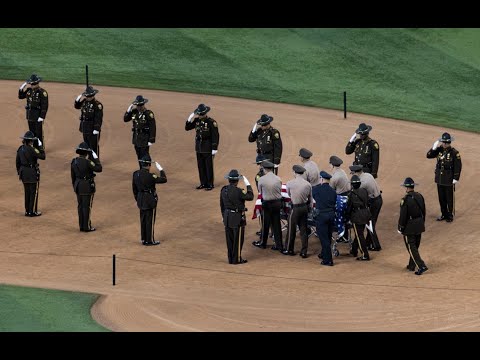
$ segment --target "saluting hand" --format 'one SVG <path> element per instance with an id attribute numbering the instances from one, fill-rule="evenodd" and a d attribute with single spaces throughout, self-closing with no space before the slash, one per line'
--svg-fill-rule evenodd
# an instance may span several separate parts
<path id="1" fill-rule="evenodd" d="M 163 167 L 157 162 L 155 162 L 156 168 L 160 171 L 164 170 L 163 169 Z"/>
<path id="2" fill-rule="evenodd" d="M 92 155 L 94 159 L 98 159 L 98 155 L 95 153 L 96 152 L 92 150 Z"/>

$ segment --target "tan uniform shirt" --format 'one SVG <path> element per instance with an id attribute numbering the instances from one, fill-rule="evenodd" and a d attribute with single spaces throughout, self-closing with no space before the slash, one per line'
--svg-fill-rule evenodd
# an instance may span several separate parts
<path id="1" fill-rule="evenodd" d="M 314 161 L 310 160 L 309 160 L 304 163 L 303 162 L 303 166 L 306 170 L 302 175 L 303 178 L 307 181 L 313 186 L 320 184 L 319 169 L 317 165 Z"/>
<path id="2" fill-rule="evenodd" d="M 302 175 L 298 175 L 293 179 L 287 182 L 286 187 L 289 195 L 291 199 L 292 204 L 296 205 L 301 204 L 307 203 L 307 202 L 311 204 L 312 200 L 312 185 L 302 177 L 303 173 Z"/>
<path id="3" fill-rule="evenodd" d="M 345 171 L 342 169 L 338 167 L 334 168 L 334 169 L 332 173 L 332 177 L 329 184 L 336 192 L 338 194 L 344 193 L 350 191 L 350 182 Z"/>
<path id="4" fill-rule="evenodd" d="M 376 181 L 373 176 L 369 173 L 362 172 L 359 176 L 361 183 L 360 188 L 364 188 L 367 190 L 369 198 L 375 198 L 379 196 L 380 194 L 380 190 L 378 185 Z"/>
<path id="5" fill-rule="evenodd" d="M 270 171 L 260 178 L 258 182 L 258 189 L 262 196 L 262 200 L 266 201 L 271 200 L 278 200 L 282 199 L 281 188 L 282 190 L 282 183 L 280 178 L 272 172 Z"/>

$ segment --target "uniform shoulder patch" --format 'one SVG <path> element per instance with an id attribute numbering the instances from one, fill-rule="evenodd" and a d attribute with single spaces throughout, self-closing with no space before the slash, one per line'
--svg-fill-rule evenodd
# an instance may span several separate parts
<path id="1" fill-rule="evenodd" d="M 280 135 L 278 131 L 275 131 L 274 136 L 277 140 L 278 139 L 280 138 Z"/>
<path id="2" fill-rule="evenodd" d="M 461 158 L 460 154 L 458 151 L 456 154 L 456 158 L 459 159 Z"/>
<path id="3" fill-rule="evenodd" d="M 242 189 L 242 192 L 243 194 L 247 194 L 247 190 L 246 189 Z"/>
<path id="4" fill-rule="evenodd" d="M 92 161 L 90 161 L 91 166 L 95 166 L 95 163 Z"/>
<path id="5" fill-rule="evenodd" d="M 379 146 L 377 142 L 375 141 L 373 145 L 376 150 L 380 149 L 379 148 Z"/>
<path id="6" fill-rule="evenodd" d="M 153 178 L 157 179 L 155 178 L 159 177 L 155 174 L 152 174 Z"/>
<path id="7" fill-rule="evenodd" d="M 48 97 L 48 95 L 46 91 L 44 89 L 43 94 L 44 97 Z"/>
<path id="8" fill-rule="evenodd" d="M 400 206 L 403 206 L 404 202 L 404 200 L 403 197 L 400 203 Z"/>
<path id="9" fill-rule="evenodd" d="M 214 127 L 218 127 L 217 123 L 214 119 L 214 121 L 212 121 L 212 123 Z"/>
<path id="10" fill-rule="evenodd" d="M 154 118 L 154 114 L 151 110 L 149 113 L 149 117 L 152 118 Z"/>
<path id="11" fill-rule="evenodd" d="M 34 148 L 35 152 L 38 154 L 41 152 L 36 148 Z"/>
<path id="12" fill-rule="evenodd" d="M 101 110 L 102 110 L 103 107 L 101 103 L 98 103 L 98 109 Z"/>

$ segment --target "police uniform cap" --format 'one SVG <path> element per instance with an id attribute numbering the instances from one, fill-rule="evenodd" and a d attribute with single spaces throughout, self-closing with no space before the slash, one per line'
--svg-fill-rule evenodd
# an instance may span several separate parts
<path id="1" fill-rule="evenodd" d="M 257 124 L 264 126 L 272 122 L 273 121 L 273 117 L 266 114 L 262 114 L 259 120 L 257 120 Z"/>
<path id="2" fill-rule="evenodd" d="M 307 158 L 306 159 L 310 158 L 313 154 L 311 151 L 305 148 L 301 148 L 299 151 L 299 155 L 303 158 Z"/>
<path id="3" fill-rule="evenodd" d="M 211 108 L 202 103 L 203 104 L 199 104 L 197 108 L 194 111 L 195 114 L 200 115 L 204 115 L 209 112 Z"/>
<path id="4" fill-rule="evenodd" d="M 143 105 L 149 101 L 149 100 L 145 98 L 141 95 L 138 95 L 135 99 L 132 104 L 135 105 Z"/>
<path id="5" fill-rule="evenodd" d="M 333 155 L 333 156 L 330 157 L 329 162 L 331 164 L 334 166 L 339 166 L 343 163 L 343 159 L 342 161 L 339 157 Z"/>
<path id="6" fill-rule="evenodd" d="M 27 78 L 27 83 L 30 84 L 34 85 L 37 84 L 43 80 L 38 76 L 36 74 L 32 74 L 28 80 Z"/>
<path id="7" fill-rule="evenodd" d="M 91 86 L 87 86 L 85 91 L 81 94 L 86 97 L 91 97 L 98 93 L 100 91 L 96 89 L 95 89 Z"/>
<path id="8" fill-rule="evenodd" d="M 237 181 L 243 177 L 238 171 L 237 169 L 232 169 L 226 176 L 225 174 L 225 179 L 236 181 Z"/>
<path id="9" fill-rule="evenodd" d="M 357 164 L 359 165 L 353 165 L 349 166 L 349 169 L 353 172 L 358 172 L 362 170 L 363 169 L 363 165 Z"/>
<path id="10" fill-rule="evenodd" d="M 273 169 L 275 165 L 271 162 L 268 160 L 263 160 L 261 164 L 263 168 L 272 169 Z"/>
<path id="11" fill-rule="evenodd" d="M 29 130 L 30 131 L 28 131 L 24 134 L 25 135 L 20 137 L 21 139 L 30 140 L 34 140 L 38 139 L 34 134 L 33 132 Z"/>
<path id="12" fill-rule="evenodd" d="M 141 163 L 148 164 L 152 163 L 152 160 L 149 154 L 146 154 L 142 156 L 138 161 Z"/>
<path id="13" fill-rule="evenodd" d="M 361 183 L 361 182 L 360 178 L 356 175 L 353 175 L 351 178 L 350 182 L 353 184 L 354 183 Z"/>
<path id="14" fill-rule="evenodd" d="M 322 170 L 321 172 L 320 170 L 320 174 L 319 172 L 321 178 L 328 179 L 329 179 L 333 176 L 328 173 Z"/>
<path id="15" fill-rule="evenodd" d="M 356 133 L 361 135 L 366 134 L 367 134 L 372 130 L 372 126 L 368 125 L 364 124 L 366 123 L 361 123 L 358 128 L 357 127 Z"/>
<path id="16" fill-rule="evenodd" d="M 414 182 L 414 181 L 411 177 L 407 177 L 401 185 L 401 186 L 408 187 L 412 187 L 412 189 L 415 185 L 419 185 L 418 184 Z"/>
<path id="17" fill-rule="evenodd" d="M 92 150 L 86 142 L 82 142 L 77 146 L 76 151 L 77 154 L 84 154 L 92 151 Z"/>
<path id="18" fill-rule="evenodd" d="M 298 174 L 303 174 L 306 170 L 303 166 L 299 165 L 294 165 L 293 167 L 293 171 Z"/>
<path id="19" fill-rule="evenodd" d="M 445 132 L 445 134 L 444 132 L 439 140 L 441 142 L 447 143 L 451 143 L 454 139 L 449 133 Z"/>
<path id="20" fill-rule="evenodd" d="M 265 156 L 263 154 L 259 154 L 256 156 L 256 160 L 255 164 L 260 164 L 265 160 Z"/>

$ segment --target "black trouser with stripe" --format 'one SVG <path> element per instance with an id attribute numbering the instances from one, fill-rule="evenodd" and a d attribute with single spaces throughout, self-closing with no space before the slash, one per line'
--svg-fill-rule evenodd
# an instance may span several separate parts
<path id="1" fill-rule="evenodd" d="M 297 207 L 293 207 L 288 217 L 288 221 L 287 232 L 285 242 L 285 247 L 290 251 L 294 252 L 294 246 L 296 237 L 296 233 L 297 225 L 299 226 L 302 246 L 301 249 L 301 253 L 307 254 L 308 246 L 307 222 L 308 220 L 308 207 L 306 203 L 301 206 Z"/>
<path id="2" fill-rule="evenodd" d="M 91 229 L 91 212 L 93 201 L 94 194 L 90 194 L 82 195 L 77 194 L 78 211 L 80 231 L 87 231 Z"/>
<path id="3" fill-rule="evenodd" d="M 321 257 L 325 263 L 333 263 L 332 255 L 331 242 L 334 225 L 335 214 L 332 210 L 331 212 L 327 212 L 321 213 L 317 216 L 316 223 L 316 230 L 317 234 L 320 239 L 322 247 L 321 252 Z"/>
<path id="4" fill-rule="evenodd" d="M 364 236 L 365 224 L 352 224 L 353 231 L 355 236 L 355 238 L 352 243 L 352 252 L 354 256 L 357 256 L 358 252 L 359 249 L 363 257 L 369 258 L 369 255 L 367 247 L 365 238 Z"/>
<path id="5" fill-rule="evenodd" d="M 29 130 L 33 132 L 36 137 L 40 139 L 42 143 L 43 149 L 45 149 L 45 145 L 43 133 L 43 122 L 33 121 L 28 121 Z M 38 148 L 40 148 L 38 144 L 38 140 L 34 140 L 34 146 Z"/>
<path id="6" fill-rule="evenodd" d="M 379 213 L 383 205 L 383 200 L 380 194 L 379 196 L 373 199 L 369 207 L 372 217 L 371 219 L 373 228 L 373 234 L 367 231 L 366 242 L 367 246 L 371 246 L 376 249 L 381 249 L 381 245 L 380 245 L 376 231 L 376 225 Z"/>
<path id="7" fill-rule="evenodd" d="M 134 146 L 137 155 L 137 159 L 140 160 L 144 155 L 149 154 L 149 146 L 143 147 Z"/>
<path id="8" fill-rule="evenodd" d="M 245 226 L 240 226 L 235 228 L 225 227 L 226 239 L 228 255 L 228 260 L 229 264 L 235 264 L 239 263 L 242 259 L 241 252 L 243 248 L 244 238 Z"/>
<path id="9" fill-rule="evenodd" d="M 38 202 L 38 198 L 39 182 L 35 183 L 24 183 L 25 203 L 25 211 L 28 213 L 37 212 Z"/>
<path id="10" fill-rule="evenodd" d="M 206 187 L 214 187 L 214 176 L 213 161 L 213 157 L 211 153 L 201 153 L 197 152 L 197 162 L 200 181 L 200 184 Z"/>
<path id="11" fill-rule="evenodd" d="M 140 210 L 141 234 L 142 242 L 148 243 L 152 243 L 154 240 L 154 230 L 156 215 L 156 208 L 152 209 Z"/>
<path id="12" fill-rule="evenodd" d="M 99 157 L 100 157 L 99 146 L 100 134 L 96 135 L 93 135 L 93 133 L 87 134 L 83 133 L 83 138 L 84 140 L 89 146 L 97 155 Z"/>
<path id="13" fill-rule="evenodd" d="M 279 250 L 283 250 L 283 246 L 281 226 L 281 217 L 280 213 L 281 211 L 282 201 L 280 200 L 264 201 L 262 203 L 263 220 L 262 229 L 262 245 L 266 246 L 268 238 L 268 231 L 271 225 L 272 226 L 274 237 L 275 245 Z"/>
<path id="14" fill-rule="evenodd" d="M 454 206 L 454 196 L 453 185 L 449 186 L 449 185 L 437 185 L 438 194 L 441 210 L 442 215 L 446 218 L 453 218 Z"/>
<path id="15" fill-rule="evenodd" d="M 420 256 L 418 249 L 420 245 L 421 237 L 421 233 L 416 235 L 405 235 L 403 236 L 405 244 L 409 253 L 410 257 L 408 268 L 413 271 L 416 267 L 421 268 L 426 267 L 425 263 Z"/>

